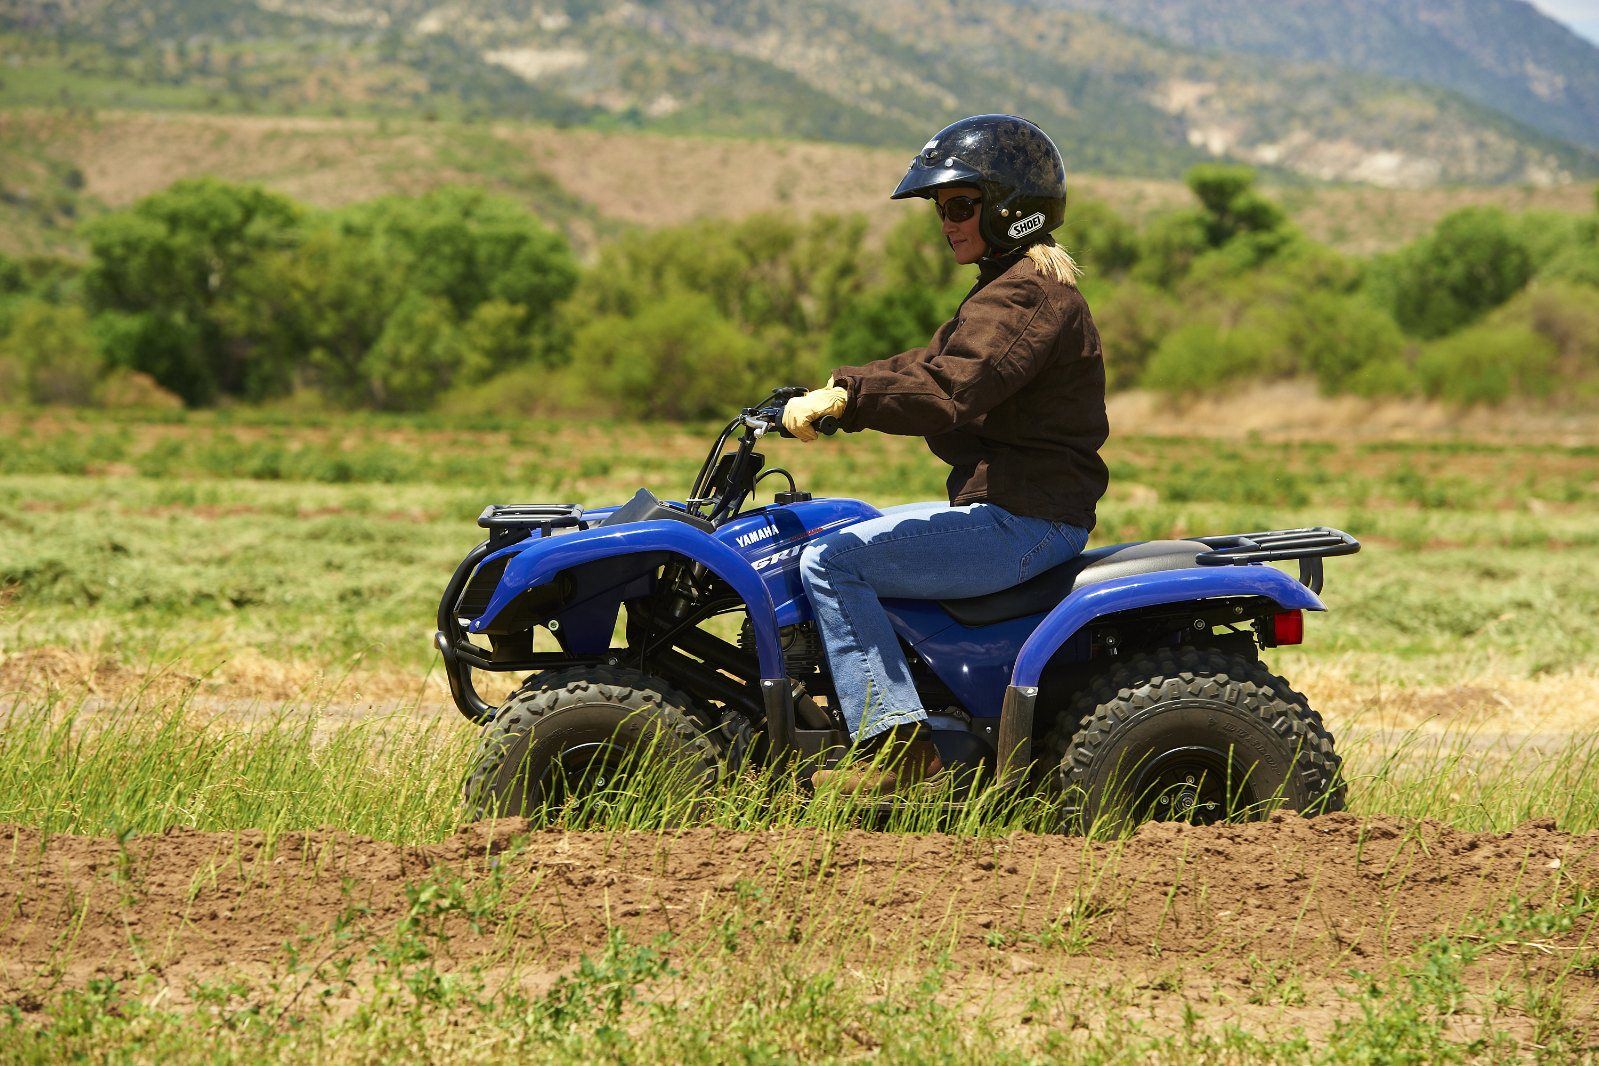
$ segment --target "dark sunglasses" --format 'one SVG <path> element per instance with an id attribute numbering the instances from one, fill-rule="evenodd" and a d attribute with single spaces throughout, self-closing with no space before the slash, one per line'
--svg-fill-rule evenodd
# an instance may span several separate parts
<path id="1" fill-rule="evenodd" d="M 981 197 L 975 198 L 963 195 L 957 195 L 949 198 L 941 204 L 935 198 L 933 202 L 940 219 L 960 223 L 969 220 L 974 214 L 982 201 Z"/>

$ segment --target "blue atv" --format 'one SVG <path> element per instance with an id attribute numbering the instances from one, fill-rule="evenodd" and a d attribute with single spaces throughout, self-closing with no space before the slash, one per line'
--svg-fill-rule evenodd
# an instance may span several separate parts
<path id="1" fill-rule="evenodd" d="M 789 387 L 742 411 L 718 436 L 685 502 L 665 502 L 644 489 L 623 505 L 587 510 L 572 504 L 489 506 L 477 519 L 489 535 L 459 564 L 439 604 L 437 644 L 455 704 L 484 731 L 465 789 L 476 814 L 519 814 L 560 805 L 581 790 L 612 788 L 645 749 L 705 786 L 746 766 L 823 766 L 838 759 L 849 743 L 799 572 L 800 553 L 811 540 L 880 514 L 858 499 L 812 499 L 785 469 L 766 470 L 757 442 L 780 427 L 783 404 L 806 390 Z M 1009 589 L 980 597 L 938 601 L 884 600 L 918 685 L 942 761 L 969 782 L 1051 791 L 1080 819 L 1216 821 L 1260 816 L 1278 805 L 1308 812 L 1341 809 L 1343 788 L 1332 738 L 1306 700 L 1260 661 L 1260 649 L 1302 642 L 1304 611 L 1321 611 L 1322 558 L 1360 550 L 1348 533 L 1320 527 L 1104 546 Z M 478 670 L 532 674 L 497 708 L 480 697 L 473 682 Z M 742 618 L 737 641 L 711 633 L 706 624 L 724 614 Z M 780 478 L 772 504 L 745 509 L 761 482 Z M 1269 563 L 1297 560 L 1298 580 Z"/>

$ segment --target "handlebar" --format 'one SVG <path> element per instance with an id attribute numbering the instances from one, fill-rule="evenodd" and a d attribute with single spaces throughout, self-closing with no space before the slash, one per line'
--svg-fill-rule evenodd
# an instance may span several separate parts
<path id="1" fill-rule="evenodd" d="M 774 430 L 782 437 L 792 438 L 793 436 L 784 426 L 782 421 L 783 407 L 779 406 L 764 407 L 748 414 L 751 423 L 758 421 L 766 431 Z M 828 414 L 812 424 L 820 435 L 831 436 L 838 432 L 840 428 L 839 419 Z"/>

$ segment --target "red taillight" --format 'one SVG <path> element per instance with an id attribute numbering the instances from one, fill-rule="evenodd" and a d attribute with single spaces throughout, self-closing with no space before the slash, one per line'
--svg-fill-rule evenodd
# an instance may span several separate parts
<path id="1" fill-rule="evenodd" d="M 1304 632 L 1303 612 L 1298 610 L 1276 613 L 1273 620 L 1274 641 L 1278 646 L 1303 644 Z"/>

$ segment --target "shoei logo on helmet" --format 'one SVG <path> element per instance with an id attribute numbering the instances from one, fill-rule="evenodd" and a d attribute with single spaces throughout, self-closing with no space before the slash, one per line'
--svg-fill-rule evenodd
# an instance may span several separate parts
<path id="1" fill-rule="evenodd" d="M 1012 224 L 1007 231 L 1008 236 L 1014 239 L 1020 238 L 1034 232 L 1043 226 L 1045 219 L 1043 213 L 1035 213 Z"/>

